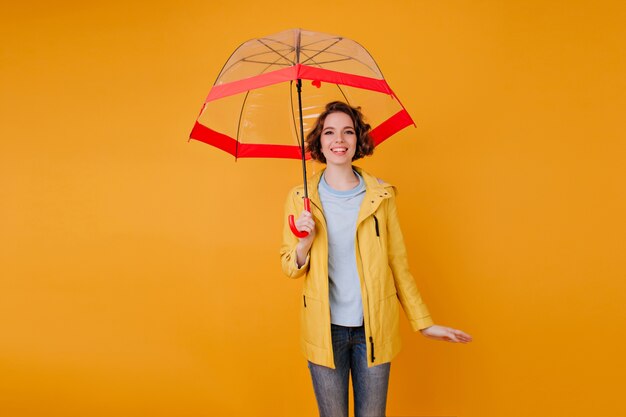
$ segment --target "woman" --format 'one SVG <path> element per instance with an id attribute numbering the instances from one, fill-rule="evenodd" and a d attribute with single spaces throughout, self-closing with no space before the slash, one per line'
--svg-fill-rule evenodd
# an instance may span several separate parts
<path id="1" fill-rule="evenodd" d="M 374 145 L 360 110 L 341 102 L 333 102 L 328 104 L 307 136 L 307 148 L 312 158 L 326 164 L 326 169 L 309 179 L 308 184 L 311 212 L 302 211 L 295 222 L 297 230 L 309 232 L 307 237 L 297 238 L 285 223 L 281 253 L 283 272 L 293 278 L 305 276 L 301 312 L 302 326 L 301 345 L 309 365 L 320 416 L 348 416 L 348 380 L 352 373 L 355 416 L 384 416 L 391 360 L 400 349 L 399 312 L 398 301 L 402 306 L 413 329 L 427 337 L 439 340 L 464 343 L 471 341 L 471 337 L 462 331 L 434 324 L 409 271 L 405 247 L 397 216 L 394 187 L 353 166 L 351 162 L 373 153 Z M 303 185 L 291 190 L 286 203 L 286 215 L 297 215 L 303 205 Z"/>

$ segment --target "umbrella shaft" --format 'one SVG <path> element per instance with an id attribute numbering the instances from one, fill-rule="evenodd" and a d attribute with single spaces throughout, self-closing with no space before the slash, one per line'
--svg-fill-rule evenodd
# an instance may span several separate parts
<path id="1" fill-rule="evenodd" d="M 308 198 L 307 179 L 306 169 L 305 146 L 304 129 L 302 109 L 302 100 L 301 96 L 302 86 L 302 80 L 298 78 L 297 83 L 298 100 L 299 108 L 300 130 L 301 157 L 302 163 L 303 176 L 304 190 L 305 198 L 309 199 Z"/>

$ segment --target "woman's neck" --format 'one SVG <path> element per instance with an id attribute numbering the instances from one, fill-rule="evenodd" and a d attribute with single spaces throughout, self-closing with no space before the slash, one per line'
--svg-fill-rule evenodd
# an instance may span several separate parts
<path id="1" fill-rule="evenodd" d="M 354 188 L 359 184 L 359 180 L 352 168 L 352 165 L 344 165 L 340 166 L 334 165 L 328 165 L 324 173 L 324 178 L 327 184 L 333 189 L 339 191 L 346 191 Z"/>

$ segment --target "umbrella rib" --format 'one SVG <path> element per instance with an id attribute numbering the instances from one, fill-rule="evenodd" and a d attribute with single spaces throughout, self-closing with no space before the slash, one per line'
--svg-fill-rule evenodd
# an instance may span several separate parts
<path id="1" fill-rule="evenodd" d="M 231 68 L 235 65 L 241 62 L 251 62 L 246 60 L 249 58 L 254 57 L 255 57 L 267 54 L 271 54 L 275 52 L 271 51 L 267 51 L 261 52 L 244 57 L 234 62 L 229 66 L 221 71 L 219 77 L 218 75 L 218 79 Z M 291 52 L 294 48 L 288 45 L 287 46 L 288 46 Z"/>
<path id="2" fill-rule="evenodd" d="M 306 64 L 308 61 L 312 61 L 315 57 L 324 52 L 330 48 L 334 46 L 342 40 L 342 38 L 338 38 L 335 42 L 318 51 L 317 52 L 317 53 L 307 59 L 306 61 L 302 62 L 302 64 Z M 305 48 L 301 48 L 302 51 Z"/>
<path id="3" fill-rule="evenodd" d="M 361 63 L 365 66 L 369 68 L 374 72 L 375 72 L 372 68 L 365 63 L 359 60 L 357 60 L 349 56 L 341 54 L 329 52 L 326 53 L 342 56 L 344 57 L 344 59 L 340 59 L 328 61 L 318 62 L 314 60 L 313 61 L 314 56 L 309 58 L 307 54 L 303 52 L 303 55 L 307 56 L 307 61 L 312 61 L 313 65 L 317 65 L 319 68 L 323 68 L 321 64 L 326 64 L 330 63 L 347 61 L 352 60 L 354 60 Z"/>
<path id="4" fill-rule="evenodd" d="M 281 59 L 280 57 L 273 63 L 267 63 L 268 65 L 264 70 L 259 73 L 261 74 L 265 73 L 268 69 L 274 65 L 284 65 L 286 64 L 277 64 L 277 62 Z M 289 65 L 285 65 L 288 67 Z"/>
<path id="5" fill-rule="evenodd" d="M 240 141 L 240 137 L 239 139 L 240 133 L 241 124 L 243 117 L 244 110 L 245 108 L 246 102 L 251 91 L 247 91 L 244 97 L 243 103 L 242 103 L 238 122 L 237 127 L 236 139 L 236 143 L 235 158 L 237 158 L 238 154 L 238 149 Z"/>
<path id="6" fill-rule="evenodd" d="M 343 90 L 339 84 L 335 84 L 344 98 L 346 103 L 350 105 L 351 105 L 350 101 L 348 99 Z"/>
<path id="7" fill-rule="evenodd" d="M 361 60 L 355 58 L 348 55 L 342 54 L 335 52 L 330 51 L 326 51 L 327 54 L 337 55 L 337 56 L 345 58 L 341 60 L 330 61 L 326 61 L 320 63 L 322 64 L 330 63 L 337 62 L 338 62 L 346 60 L 353 60 L 363 65 L 369 69 L 373 72 L 382 74 L 379 68 L 374 68 Z"/>
<path id="8" fill-rule="evenodd" d="M 274 55 L 273 51 L 265 51 L 261 52 L 249 55 L 245 57 L 238 61 L 237 62 L 247 59 L 264 55 Z M 293 51 L 293 47 L 289 49 L 286 49 L 288 52 Z"/>
<path id="9" fill-rule="evenodd" d="M 274 65 L 287 66 L 285 67 L 291 66 L 291 64 L 285 63 L 278 63 L 277 61 L 281 59 L 282 58 L 278 58 L 278 60 L 273 62 L 249 60 L 245 58 L 240 61 L 250 63 L 267 64 L 271 66 Z"/>
<path id="10" fill-rule="evenodd" d="M 331 38 L 322 39 L 314 41 L 305 45 L 302 45 L 302 48 L 305 48 L 319 43 L 324 42 L 335 39 L 341 40 L 344 38 L 340 37 L 329 37 Z"/>
<path id="11" fill-rule="evenodd" d="M 266 43 L 261 39 L 258 39 L 259 44 L 260 43 L 267 48 L 280 56 L 289 62 L 291 62 L 291 65 L 294 65 L 295 63 L 287 57 L 279 52 L 279 51 L 273 48 Z"/>
<path id="12" fill-rule="evenodd" d="M 339 90 L 345 101 L 348 105 L 351 105 L 350 101 L 347 97 L 342 88 L 339 84 L 334 84 Z"/>
<path id="13" fill-rule="evenodd" d="M 316 65 L 317 65 L 321 67 L 323 64 L 327 64 L 331 63 L 347 61 L 352 60 L 351 58 L 342 58 L 344 59 L 339 59 L 323 61 L 311 61 Z"/>
<path id="14" fill-rule="evenodd" d="M 279 65 L 287 67 L 292 66 L 289 64 L 280 64 L 277 62 L 283 58 L 279 57 L 273 62 L 259 61 L 254 61 L 248 60 L 245 58 L 243 58 L 232 65 L 227 69 L 229 69 L 237 63 L 242 62 L 250 63 L 267 64 L 267 67 L 258 74 L 262 74 L 266 72 L 271 66 L 275 65 Z M 227 71 L 228 70 L 223 70 L 222 72 L 218 78 L 219 79 L 223 73 Z"/>

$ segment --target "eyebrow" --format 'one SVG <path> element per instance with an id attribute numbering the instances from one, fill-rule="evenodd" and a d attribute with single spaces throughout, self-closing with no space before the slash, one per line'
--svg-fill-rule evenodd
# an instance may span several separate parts
<path id="1" fill-rule="evenodd" d="M 323 131 L 330 129 L 334 130 L 335 128 L 331 126 L 323 128 Z M 355 128 L 351 126 L 345 126 L 341 129 L 352 129 L 354 130 Z"/>

